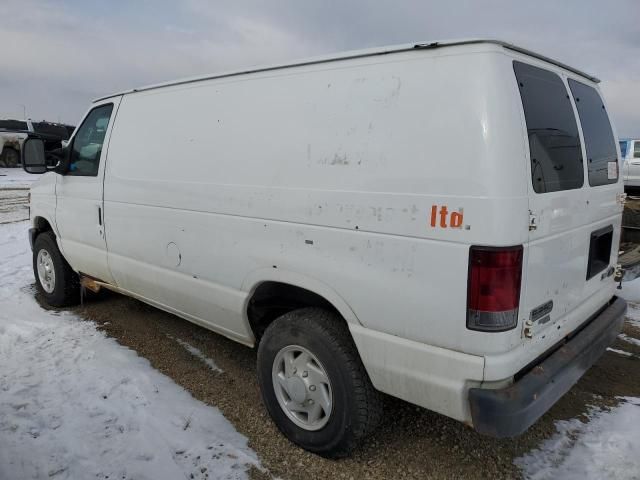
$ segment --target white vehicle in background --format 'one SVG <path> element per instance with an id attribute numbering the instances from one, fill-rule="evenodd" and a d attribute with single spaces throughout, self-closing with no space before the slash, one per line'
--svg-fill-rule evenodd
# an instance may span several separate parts
<path id="1" fill-rule="evenodd" d="M 618 146 L 595 77 L 542 56 L 503 42 L 479 40 L 397 46 L 180 81 L 118 93 L 95 101 L 55 167 L 48 167 L 42 143 L 36 136 L 25 142 L 23 166 L 30 173 L 47 173 L 31 190 L 31 238 L 36 286 L 49 305 L 61 306 L 79 302 L 81 288 L 106 288 L 131 296 L 258 349 L 258 379 L 266 408 L 281 431 L 297 445 L 326 456 L 342 456 L 374 428 L 381 415 L 381 391 L 464 422 L 484 434 L 505 438 L 522 433 L 566 393 L 619 335 L 627 303 L 615 296 L 623 195 Z"/>
<path id="2" fill-rule="evenodd" d="M 624 187 L 629 188 L 636 189 L 640 188 L 640 139 L 621 139 L 619 143 L 623 165 Z"/>
<path id="3" fill-rule="evenodd" d="M 30 120 L 21 121 L 15 120 L 0 120 L 0 167 L 20 167 L 20 153 L 24 142 L 28 136 L 29 132 L 35 132 L 34 127 Z"/>
<path id="4" fill-rule="evenodd" d="M 19 167 L 23 143 L 30 133 L 38 134 L 39 138 L 43 139 L 45 143 L 45 150 L 53 150 L 58 149 L 62 146 L 65 146 L 73 131 L 74 127 L 62 124 L 44 121 L 34 122 L 30 119 L 24 121 L 12 120 L 0 120 L 0 167 Z"/>

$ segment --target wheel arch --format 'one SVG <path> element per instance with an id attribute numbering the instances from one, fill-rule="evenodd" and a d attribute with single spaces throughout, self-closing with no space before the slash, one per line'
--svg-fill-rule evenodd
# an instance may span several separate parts
<path id="1" fill-rule="evenodd" d="M 49 221 L 45 216 L 39 215 L 35 215 L 30 219 L 31 227 L 29 230 L 29 239 L 32 249 L 36 239 L 40 234 L 46 232 L 51 231 L 55 237 L 57 242 L 58 236 L 54 226 L 53 222 Z"/>
<path id="2" fill-rule="evenodd" d="M 354 324 L 361 325 L 356 315 L 346 301 L 331 287 L 320 281 L 299 273 L 288 271 L 275 267 L 271 269 L 263 269 L 248 276 L 243 283 L 243 290 L 248 292 L 244 307 L 244 312 L 258 344 L 262 334 L 268 325 L 279 316 L 294 309 L 315 306 L 333 310 L 341 316 L 347 324 Z"/>
<path id="3" fill-rule="evenodd" d="M 51 222 L 43 216 L 38 215 L 33 217 L 32 222 L 32 226 L 38 234 L 47 231 L 52 231 L 56 233 L 53 228 L 53 226 Z"/>

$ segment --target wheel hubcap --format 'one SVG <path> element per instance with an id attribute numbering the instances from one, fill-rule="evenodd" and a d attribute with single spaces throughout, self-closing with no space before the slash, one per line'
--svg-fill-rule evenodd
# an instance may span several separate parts
<path id="1" fill-rule="evenodd" d="M 39 281 L 42 287 L 46 293 L 52 293 L 55 288 L 55 271 L 51 255 L 45 250 L 43 249 L 38 252 L 37 259 L 37 269 Z"/>
<path id="2" fill-rule="evenodd" d="M 318 430 L 325 426 L 329 419 L 332 412 L 333 402 L 331 383 L 325 369 L 315 355 L 305 348 L 297 345 L 292 345 L 281 349 L 276 356 L 273 363 L 272 376 L 274 391 L 279 404 L 284 412 L 297 426 L 310 431 Z"/>

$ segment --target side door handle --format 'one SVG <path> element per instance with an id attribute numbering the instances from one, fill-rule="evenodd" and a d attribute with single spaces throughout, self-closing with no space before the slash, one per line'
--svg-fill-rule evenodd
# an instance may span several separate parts
<path id="1" fill-rule="evenodd" d="M 97 206 L 98 222 L 98 228 L 97 228 L 99 236 L 102 238 L 104 238 L 103 218 L 102 205 L 99 204 L 95 206 Z"/>

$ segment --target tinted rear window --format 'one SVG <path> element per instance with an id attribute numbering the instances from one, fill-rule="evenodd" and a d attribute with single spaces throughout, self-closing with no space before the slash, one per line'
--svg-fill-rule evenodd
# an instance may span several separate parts
<path id="1" fill-rule="evenodd" d="M 568 83 L 576 104 L 581 124 L 586 150 L 589 184 L 595 186 L 616 183 L 618 178 L 617 153 L 615 145 L 615 140 L 611 126 L 605 107 L 599 94 L 594 88 L 569 78 Z"/>
<path id="2" fill-rule="evenodd" d="M 531 162 L 532 180 L 534 191 L 540 193 L 577 189 L 583 185 L 584 172 L 578 128 L 567 89 L 559 76 L 552 72 L 523 63 L 514 61 L 514 70 L 518 83 L 524 111 L 528 134 Z"/>

